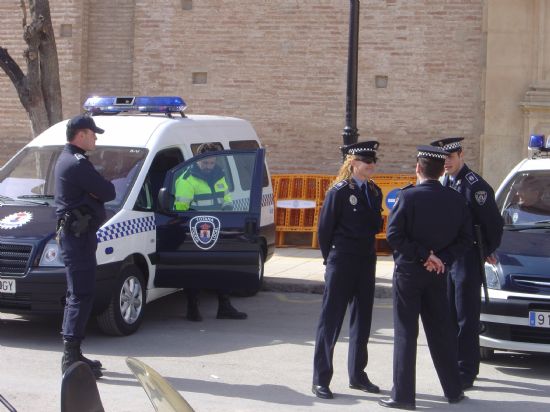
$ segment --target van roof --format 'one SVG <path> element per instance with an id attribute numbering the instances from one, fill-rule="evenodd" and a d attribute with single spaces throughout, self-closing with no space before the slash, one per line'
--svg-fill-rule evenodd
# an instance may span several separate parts
<path id="1" fill-rule="evenodd" d="M 156 134 L 165 129 L 175 128 L 182 131 L 213 128 L 218 129 L 222 128 L 228 132 L 235 127 L 242 130 L 243 126 L 252 130 L 251 126 L 247 121 L 238 118 L 208 115 L 192 115 L 182 118 L 177 116 L 169 117 L 162 115 L 97 115 L 93 117 L 97 126 L 105 130 L 104 134 L 97 134 L 96 146 L 111 146 L 151 148 L 159 143 L 156 139 L 150 139 Z M 66 141 L 66 125 L 68 120 L 63 120 L 49 128 L 30 142 L 28 146 L 39 146 L 64 145 Z"/>

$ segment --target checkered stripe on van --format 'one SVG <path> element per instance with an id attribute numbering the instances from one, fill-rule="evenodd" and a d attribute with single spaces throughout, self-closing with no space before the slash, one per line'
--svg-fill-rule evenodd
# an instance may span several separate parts
<path id="1" fill-rule="evenodd" d="M 98 230 L 97 235 L 98 242 L 102 242 L 135 234 L 148 231 L 152 231 L 156 228 L 153 215 L 148 217 L 138 218 L 120 222 L 107 226 Z"/>
<path id="2" fill-rule="evenodd" d="M 271 194 L 266 194 L 262 196 L 261 207 L 273 205 L 274 203 L 273 193 L 269 193 Z"/>
<path id="3" fill-rule="evenodd" d="M 247 211 L 249 208 L 249 198 L 241 198 L 239 199 L 234 199 L 232 203 L 233 205 L 233 210 L 236 211 Z M 266 195 L 262 195 L 261 205 L 262 207 L 269 206 L 274 204 L 273 195 L 274 194 L 264 194 Z"/>

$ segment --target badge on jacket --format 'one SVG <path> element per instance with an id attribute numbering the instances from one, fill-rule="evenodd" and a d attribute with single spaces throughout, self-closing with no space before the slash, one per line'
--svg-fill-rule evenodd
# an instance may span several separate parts
<path id="1" fill-rule="evenodd" d="M 357 204 L 358 200 L 356 196 L 352 194 L 351 196 L 350 194 L 349 200 L 350 204 L 354 206 Z"/>
<path id="2" fill-rule="evenodd" d="M 488 194 L 487 193 L 486 191 L 476 191 L 474 195 L 477 203 L 481 206 L 483 206 L 487 199 Z"/>

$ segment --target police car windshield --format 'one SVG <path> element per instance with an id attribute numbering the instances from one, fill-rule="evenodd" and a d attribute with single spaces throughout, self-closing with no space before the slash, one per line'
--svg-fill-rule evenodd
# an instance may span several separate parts
<path id="1" fill-rule="evenodd" d="M 63 146 L 49 146 L 47 147 L 27 147 L 10 160 L 0 171 L 0 201 L 5 203 L 18 202 L 41 205 L 48 204 L 53 206 L 55 189 L 54 170 L 59 154 L 63 150 Z M 115 185 L 116 198 L 112 201 L 105 205 L 112 208 L 120 207 L 126 197 L 148 151 L 141 148 L 115 147 L 98 147 L 90 155 L 90 160 L 101 174 Z"/>
<path id="2" fill-rule="evenodd" d="M 504 220 L 505 225 L 508 229 L 529 228 L 542 226 L 550 220 L 550 171 L 523 171 L 516 174 L 508 183 L 500 193 L 496 200 Z"/>

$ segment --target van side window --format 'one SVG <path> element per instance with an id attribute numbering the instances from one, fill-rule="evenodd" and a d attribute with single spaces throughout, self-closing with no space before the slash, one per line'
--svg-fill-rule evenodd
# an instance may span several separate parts
<path id="1" fill-rule="evenodd" d="M 144 183 L 138 196 L 134 210 L 156 210 L 158 200 L 158 193 L 163 184 L 167 171 L 184 161 L 184 157 L 179 148 L 170 148 L 158 152 L 152 162 Z"/>
<path id="2" fill-rule="evenodd" d="M 243 150 L 258 149 L 260 144 L 255 140 L 238 140 L 234 141 L 229 141 L 229 148 L 232 150 Z M 264 165 L 262 187 L 269 187 L 269 179 L 266 166 Z M 244 176 L 248 173 L 250 173 L 253 167 L 253 163 L 252 165 L 246 165 L 247 167 L 243 169 L 244 170 L 239 169 L 239 174 Z"/>

